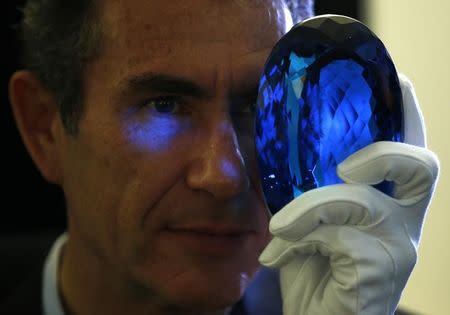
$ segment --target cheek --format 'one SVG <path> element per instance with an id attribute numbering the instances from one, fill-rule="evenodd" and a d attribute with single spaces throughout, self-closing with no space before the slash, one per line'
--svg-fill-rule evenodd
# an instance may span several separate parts
<path id="1" fill-rule="evenodd" d="M 136 262 L 144 257 L 138 257 L 147 252 L 152 243 L 151 236 L 160 229 L 166 222 L 166 213 L 154 213 L 153 210 L 171 187 L 180 180 L 186 162 L 192 135 L 190 125 L 185 121 L 168 117 L 159 117 L 136 121 L 122 123 L 122 138 L 117 160 L 113 163 L 119 167 L 126 167 L 128 173 L 123 175 L 127 177 L 127 186 L 123 188 L 121 200 L 117 205 L 118 209 L 117 220 L 117 235 L 119 250 L 126 260 Z M 152 220 L 147 219 L 150 215 Z"/>
<path id="2" fill-rule="evenodd" d="M 182 134 L 186 133 L 189 127 L 189 123 L 181 119 L 179 119 L 166 115 L 170 117 L 152 117 L 144 121 L 132 122 L 126 123 L 125 127 L 126 139 L 129 144 L 133 146 L 139 151 L 146 151 L 154 153 L 163 153 L 173 149 L 174 142 L 179 139 Z"/>
<path id="3" fill-rule="evenodd" d="M 122 129 L 123 133 L 122 142 L 120 153 L 122 157 L 116 163 L 119 167 L 126 167 L 129 173 L 125 175 L 129 182 L 123 193 L 122 208 L 127 209 L 120 214 L 129 217 L 125 222 L 133 220 L 134 225 L 141 224 L 148 211 L 153 208 L 170 188 L 179 181 L 185 164 L 191 142 L 192 134 L 187 123 L 170 117 L 158 117 L 136 122 L 127 122 Z"/>

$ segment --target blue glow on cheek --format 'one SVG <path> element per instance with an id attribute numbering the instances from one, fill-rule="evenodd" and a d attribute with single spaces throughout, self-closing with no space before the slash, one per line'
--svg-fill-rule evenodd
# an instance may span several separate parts
<path id="1" fill-rule="evenodd" d="M 221 169 L 224 175 L 225 175 L 229 178 L 233 179 L 234 180 L 238 180 L 240 175 L 239 165 L 234 164 L 230 161 L 225 159 L 221 161 Z"/>
<path id="2" fill-rule="evenodd" d="M 156 152 L 169 150 L 173 147 L 173 143 L 179 135 L 186 131 L 187 127 L 187 124 L 179 119 L 172 117 L 153 117 L 145 121 L 141 121 L 130 123 L 127 127 L 127 133 L 130 142 L 140 150 Z"/>

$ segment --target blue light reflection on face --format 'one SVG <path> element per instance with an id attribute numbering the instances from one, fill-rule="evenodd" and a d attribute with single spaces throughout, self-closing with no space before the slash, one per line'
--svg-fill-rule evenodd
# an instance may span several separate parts
<path id="1" fill-rule="evenodd" d="M 186 131 L 189 123 L 181 118 L 171 114 L 149 114 L 145 119 L 141 119 L 127 124 L 127 132 L 129 139 L 135 147 L 142 151 L 161 152 L 169 150 L 173 144 L 174 140 L 182 133 Z"/>
<path id="2" fill-rule="evenodd" d="M 226 160 L 224 159 L 220 161 L 221 165 L 222 172 L 225 174 L 227 178 L 232 178 L 236 180 L 241 176 L 239 172 L 241 171 L 238 169 L 236 169 L 236 164 L 233 164 L 230 160 Z"/>

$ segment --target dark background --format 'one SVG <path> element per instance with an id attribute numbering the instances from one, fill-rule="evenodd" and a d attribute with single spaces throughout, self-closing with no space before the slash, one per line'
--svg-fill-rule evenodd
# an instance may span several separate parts
<path id="1" fill-rule="evenodd" d="M 25 232 L 30 233 L 43 230 L 64 230 L 65 226 L 64 202 L 61 191 L 56 187 L 47 183 L 38 172 L 25 150 L 16 127 L 12 116 L 8 99 L 8 80 L 13 71 L 19 68 L 19 55 L 20 49 L 12 26 L 18 22 L 21 16 L 18 9 L 25 1 L 6 0 L 3 4 L 2 30 L 6 31 L 2 47 L 1 88 L 1 125 L 4 142 L 1 152 L 3 169 L 1 173 L 2 184 L 0 189 L 3 198 L 0 213 L 0 235 L 20 234 Z M 362 8 L 360 2 L 355 0 L 316 0 L 316 15 L 330 13 L 347 15 L 361 20 Z"/>

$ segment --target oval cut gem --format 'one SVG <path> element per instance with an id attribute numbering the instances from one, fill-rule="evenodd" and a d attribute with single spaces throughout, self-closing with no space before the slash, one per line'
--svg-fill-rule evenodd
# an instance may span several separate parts
<path id="1" fill-rule="evenodd" d="M 324 15 L 312 18 L 294 26 L 275 46 L 266 62 L 260 81 L 256 110 L 255 141 L 259 170 L 266 202 L 272 215 L 302 193 L 314 188 L 342 182 L 336 173 L 337 164 L 356 151 L 376 141 L 403 141 L 402 97 L 396 69 L 383 43 L 368 27 L 355 19 L 338 15 Z M 388 183 L 384 183 L 377 188 L 388 190 Z"/>

